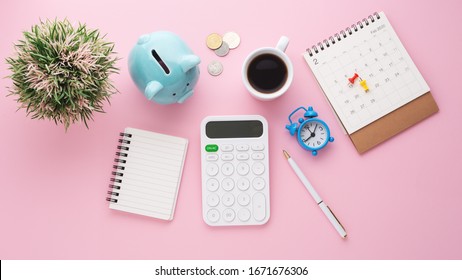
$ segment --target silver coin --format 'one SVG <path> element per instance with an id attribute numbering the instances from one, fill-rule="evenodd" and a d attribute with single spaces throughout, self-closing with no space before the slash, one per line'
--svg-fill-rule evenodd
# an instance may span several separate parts
<path id="1" fill-rule="evenodd" d="M 230 49 L 227 43 L 223 41 L 221 46 L 219 48 L 214 51 L 217 56 L 222 57 L 226 56 L 229 52 Z"/>
<path id="2" fill-rule="evenodd" d="M 228 45 L 230 49 L 234 49 L 238 47 L 240 43 L 240 38 L 238 34 L 234 32 L 228 32 L 223 35 L 223 42 L 226 42 Z"/>
<path id="3" fill-rule="evenodd" d="M 210 75 L 215 76 L 216 76 L 220 75 L 223 71 L 223 66 L 220 62 L 216 61 L 211 61 L 213 62 L 209 63 L 207 69 Z"/>

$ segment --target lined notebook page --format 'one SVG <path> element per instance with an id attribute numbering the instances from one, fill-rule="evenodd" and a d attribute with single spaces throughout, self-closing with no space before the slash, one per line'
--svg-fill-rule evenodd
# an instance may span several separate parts
<path id="1" fill-rule="evenodd" d="M 119 142 L 122 142 L 119 147 L 120 152 L 118 159 L 117 168 L 113 177 L 114 185 L 120 188 L 113 187 L 109 208 L 152 217 L 167 220 L 172 220 L 174 213 L 178 192 L 181 180 L 183 167 L 188 144 L 188 140 L 183 138 L 166 135 L 148 131 L 131 128 L 126 128 L 124 134 Z"/>

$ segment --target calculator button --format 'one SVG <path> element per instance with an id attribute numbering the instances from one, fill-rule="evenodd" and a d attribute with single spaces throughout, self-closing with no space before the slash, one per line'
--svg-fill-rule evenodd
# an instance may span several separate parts
<path id="1" fill-rule="evenodd" d="M 213 163 L 209 163 L 206 168 L 206 173 L 211 176 L 213 176 L 217 175 L 219 170 L 218 165 Z"/>
<path id="2" fill-rule="evenodd" d="M 257 160 L 261 160 L 265 158 L 265 157 L 264 153 L 261 152 L 257 152 L 252 154 L 252 159 Z"/>
<path id="3" fill-rule="evenodd" d="M 249 145 L 243 144 L 238 144 L 240 145 L 236 145 L 236 150 L 241 151 L 248 151 L 249 149 Z"/>
<path id="4" fill-rule="evenodd" d="M 253 144 L 251 148 L 252 148 L 252 150 L 256 151 L 260 151 L 264 150 L 264 144 L 258 143 L 260 144 Z"/>
<path id="5" fill-rule="evenodd" d="M 237 215 L 239 219 L 240 220 L 244 222 L 248 221 L 250 218 L 251 214 L 249 210 L 245 208 L 243 208 L 238 211 Z"/>
<path id="6" fill-rule="evenodd" d="M 228 208 L 223 211 L 223 219 L 228 222 L 232 222 L 235 218 L 236 215 L 235 214 L 234 210 L 233 210 L 229 208 Z"/>
<path id="7" fill-rule="evenodd" d="M 264 189 L 265 185 L 265 180 L 263 178 L 259 177 L 255 178 L 252 182 L 252 185 L 255 189 L 259 191 L 263 189 Z"/>
<path id="8" fill-rule="evenodd" d="M 236 157 L 237 159 L 241 161 L 244 160 L 248 160 L 249 158 L 249 154 L 247 153 L 238 153 Z"/>
<path id="9" fill-rule="evenodd" d="M 245 191 L 249 188 L 250 184 L 250 181 L 246 178 L 243 177 L 239 178 L 237 182 L 237 186 L 240 190 Z"/>
<path id="10" fill-rule="evenodd" d="M 234 196 L 230 193 L 225 193 L 222 197 L 222 202 L 225 206 L 229 207 L 233 205 L 235 201 L 235 200 Z"/>
<path id="11" fill-rule="evenodd" d="M 250 202 L 250 196 L 246 193 L 240 193 L 237 198 L 237 203 L 238 201 L 239 205 L 243 206 L 247 206 Z"/>
<path id="12" fill-rule="evenodd" d="M 207 154 L 206 156 L 206 160 L 209 161 L 215 161 L 219 159 L 217 158 L 219 158 L 217 154 Z"/>
<path id="13" fill-rule="evenodd" d="M 234 159 L 234 155 L 231 153 L 224 153 L 221 155 L 221 159 L 224 161 L 230 161 Z"/>
<path id="14" fill-rule="evenodd" d="M 214 207 L 218 205 L 220 200 L 219 201 L 219 196 L 217 194 L 213 193 L 209 195 L 208 195 L 207 199 L 207 203 L 209 206 Z"/>
<path id="15" fill-rule="evenodd" d="M 218 221 L 220 217 L 219 211 L 215 209 L 212 209 L 207 212 L 207 218 L 210 222 L 214 223 Z"/>
<path id="16" fill-rule="evenodd" d="M 230 163 L 224 163 L 222 166 L 222 172 L 225 176 L 229 176 L 233 174 L 234 170 L 234 166 Z"/>
<path id="17" fill-rule="evenodd" d="M 218 150 L 218 145 L 214 144 L 209 144 L 205 146 L 206 153 L 207 152 L 217 152 Z"/>
<path id="18" fill-rule="evenodd" d="M 234 187 L 234 183 L 233 179 L 229 178 L 225 178 L 224 180 L 223 178 L 222 185 L 221 183 L 223 189 L 226 191 L 231 191 Z"/>
<path id="19" fill-rule="evenodd" d="M 253 197 L 252 199 L 253 213 L 254 218 L 258 221 L 262 221 L 265 219 L 266 215 L 266 200 L 265 196 L 261 193 L 256 193 Z"/>
<path id="20" fill-rule="evenodd" d="M 228 152 L 233 151 L 234 148 L 233 145 L 229 144 L 224 144 L 226 145 L 221 145 L 221 150 L 224 152 Z"/>
<path id="21" fill-rule="evenodd" d="M 252 166 L 252 170 L 254 174 L 259 175 L 263 174 L 265 170 L 265 166 L 260 162 L 255 162 Z"/>
<path id="22" fill-rule="evenodd" d="M 208 179 L 206 183 L 207 189 L 212 192 L 217 191 L 219 187 L 219 183 L 217 179 L 211 178 L 212 179 Z"/>
<path id="23" fill-rule="evenodd" d="M 249 165 L 248 164 L 244 162 L 240 162 L 237 166 L 237 172 L 239 175 L 244 176 L 248 174 L 250 169 Z"/>

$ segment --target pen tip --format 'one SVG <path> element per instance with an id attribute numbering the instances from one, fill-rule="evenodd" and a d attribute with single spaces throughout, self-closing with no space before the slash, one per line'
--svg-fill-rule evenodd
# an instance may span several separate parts
<path id="1" fill-rule="evenodd" d="M 289 160 L 290 156 L 287 151 L 283 150 L 283 153 L 287 160 L 288 158 Z"/>

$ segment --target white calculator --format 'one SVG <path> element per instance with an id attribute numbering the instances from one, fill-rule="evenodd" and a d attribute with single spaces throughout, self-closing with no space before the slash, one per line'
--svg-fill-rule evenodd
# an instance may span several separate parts
<path id="1" fill-rule="evenodd" d="M 268 123 L 264 117 L 257 115 L 244 115 L 240 116 L 208 116 L 201 122 L 201 153 L 202 175 L 202 203 L 203 219 L 208 225 L 213 226 L 260 225 L 265 224 L 270 216 L 270 194 L 268 142 Z"/>

